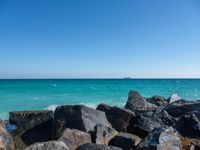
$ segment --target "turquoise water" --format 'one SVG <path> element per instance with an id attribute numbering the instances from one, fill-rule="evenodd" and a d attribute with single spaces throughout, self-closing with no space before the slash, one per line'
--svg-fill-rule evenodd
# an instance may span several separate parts
<path id="1" fill-rule="evenodd" d="M 21 110 L 40 109 L 44 109 L 52 107 L 55 105 L 68 104 L 84 104 L 93 107 L 100 103 L 106 103 L 111 105 L 115 105 L 123 107 L 126 101 L 129 90 L 134 89 L 138 91 L 145 97 L 149 97 L 155 95 L 161 95 L 167 97 L 169 97 L 172 93 L 176 93 L 182 97 L 189 100 L 200 99 L 200 80 L 194 79 L 189 80 L 177 79 L 165 79 L 154 80 L 144 79 L 125 80 L 121 79 L 117 80 L 107 80 L 99 79 L 101 80 L 94 79 L 80 80 L 76 79 L 72 80 L 53 80 L 47 79 L 49 80 L 0 80 L 0 118 L 8 118 L 8 111 Z"/>

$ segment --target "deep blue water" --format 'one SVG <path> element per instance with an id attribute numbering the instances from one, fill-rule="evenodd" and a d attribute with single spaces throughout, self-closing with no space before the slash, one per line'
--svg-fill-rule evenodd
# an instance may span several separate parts
<path id="1" fill-rule="evenodd" d="M 133 89 L 138 91 L 145 97 L 150 97 L 154 95 L 160 95 L 165 97 L 169 97 L 172 93 L 176 93 L 183 98 L 190 100 L 196 99 L 200 99 L 200 79 L 134 79 L 130 80 L 118 79 L 73 79 L 59 80 L 61 79 L 53 80 L 48 79 L 46 80 L 0 80 L 0 118 L 8 118 L 8 111 L 21 110 L 40 109 L 44 109 L 50 106 L 65 104 L 84 104 L 93 107 L 97 106 L 100 103 L 106 103 L 111 105 L 115 105 L 123 107 L 127 99 L 128 94 L 129 90 Z"/>

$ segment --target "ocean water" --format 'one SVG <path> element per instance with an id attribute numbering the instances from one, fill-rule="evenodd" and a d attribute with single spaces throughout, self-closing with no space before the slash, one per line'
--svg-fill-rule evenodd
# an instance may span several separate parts
<path id="1" fill-rule="evenodd" d="M 95 108 L 99 103 L 106 103 L 110 105 L 115 105 L 120 107 L 124 106 L 127 99 L 128 93 L 131 89 L 137 90 L 139 92 L 145 97 L 150 97 L 154 95 L 159 95 L 163 96 L 167 98 L 173 93 L 177 93 L 179 96 L 188 100 L 195 100 L 200 99 L 200 80 L 196 79 L 133 79 L 129 80 L 121 79 L 77 79 L 55 80 L 48 79 L 44 80 L 0 80 L 0 118 L 7 119 L 9 111 L 24 110 L 51 109 L 58 105 L 67 104 L 84 104 L 91 107 Z"/>

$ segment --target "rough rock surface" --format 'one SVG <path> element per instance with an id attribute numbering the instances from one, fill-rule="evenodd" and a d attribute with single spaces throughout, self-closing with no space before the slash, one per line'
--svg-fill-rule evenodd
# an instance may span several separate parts
<path id="1" fill-rule="evenodd" d="M 83 105 L 66 105 L 64 106 L 59 106 L 55 111 L 54 118 L 53 135 L 53 139 L 57 139 L 62 135 L 63 131 L 67 128 L 72 128 L 81 130 L 85 132 L 93 131 L 95 126 L 98 124 L 102 124 L 106 126 L 111 126 L 106 117 L 104 112 L 93 109 Z"/>
<path id="2" fill-rule="evenodd" d="M 85 144 L 80 146 L 76 149 L 79 150 L 123 150 L 121 148 L 110 146 L 103 145 L 97 144 Z"/>
<path id="3" fill-rule="evenodd" d="M 182 145 L 181 141 L 180 136 L 176 130 L 171 127 L 170 127 L 166 129 L 162 128 L 157 128 L 152 132 L 138 145 L 136 149 L 139 150 L 181 150 L 182 146 Z"/>
<path id="4" fill-rule="evenodd" d="M 174 125 L 175 122 L 172 117 L 168 115 L 168 113 L 164 111 L 165 112 L 161 113 L 147 112 L 139 114 L 131 119 L 130 124 L 128 131 L 131 133 L 135 134 L 142 138 L 146 137 L 148 133 L 149 133 L 155 129 L 163 126 L 170 126 Z"/>
<path id="5" fill-rule="evenodd" d="M 196 139 L 200 139 L 200 122 L 198 118 L 197 119 L 196 115 L 193 114 L 191 115 L 182 116 L 180 120 L 176 123 L 175 127 L 178 132 L 184 137 L 192 138 Z"/>
<path id="6" fill-rule="evenodd" d="M 59 141 L 63 141 L 69 148 L 70 150 L 74 150 L 79 146 L 83 144 L 90 143 L 91 143 L 91 138 L 90 134 L 84 132 L 76 129 L 65 129 L 65 130 L 62 135 L 59 139 Z"/>
<path id="7" fill-rule="evenodd" d="M 167 104 L 167 101 L 164 97 L 160 96 L 154 96 L 151 98 L 147 98 L 147 102 L 151 103 L 159 107 L 164 106 L 168 105 Z"/>
<path id="8" fill-rule="evenodd" d="M 108 145 L 109 141 L 117 135 L 119 133 L 116 130 L 110 127 L 105 126 L 100 124 L 97 124 L 95 127 L 94 132 L 92 134 L 93 143 L 105 145 Z"/>
<path id="9" fill-rule="evenodd" d="M 13 147 L 13 141 L 11 135 L 6 131 L 4 123 L 0 118 L 0 150 L 11 150 Z"/>
<path id="10" fill-rule="evenodd" d="M 48 141 L 50 142 L 46 142 L 36 143 L 26 148 L 26 150 L 70 150 L 64 142 L 60 141 Z"/>
<path id="11" fill-rule="evenodd" d="M 128 110 L 117 107 L 114 106 L 114 107 L 109 106 L 105 104 L 100 104 L 99 106 L 98 104 L 97 110 L 99 110 L 105 112 L 106 116 L 108 120 L 111 124 L 113 128 L 120 132 L 126 132 L 131 118 L 136 115 L 134 113 Z"/>
<path id="12" fill-rule="evenodd" d="M 136 135 L 127 133 L 121 132 L 110 141 L 109 145 L 113 145 L 112 146 L 123 148 L 121 149 L 126 150 L 135 149 L 138 144 L 139 144 L 141 140 L 142 139 L 137 136 Z"/>
<path id="13" fill-rule="evenodd" d="M 156 109 L 157 107 L 157 106 L 148 102 L 136 91 L 131 90 L 129 93 L 128 99 L 126 103 L 125 108 L 132 111 L 136 113 L 146 111 L 151 111 Z"/>

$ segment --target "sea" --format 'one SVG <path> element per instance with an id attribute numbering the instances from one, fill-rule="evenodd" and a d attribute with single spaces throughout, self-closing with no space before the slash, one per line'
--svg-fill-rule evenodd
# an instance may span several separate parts
<path id="1" fill-rule="evenodd" d="M 114 106 L 124 107 L 127 100 L 129 91 L 134 90 L 138 91 L 142 96 L 147 97 L 151 97 L 155 95 L 159 95 L 168 98 L 171 94 L 175 93 L 179 95 L 180 97 L 190 101 L 191 100 L 200 100 L 200 79 L 9 79 L 0 79 L 0 118 L 7 119 L 10 111 L 33 110 L 40 110 L 47 109 L 51 110 L 55 109 L 58 105 L 79 104 L 83 104 L 88 106 L 94 108 L 101 103 L 105 103 Z"/>

